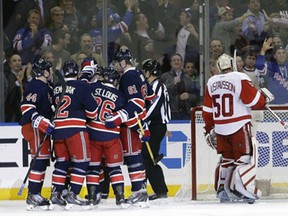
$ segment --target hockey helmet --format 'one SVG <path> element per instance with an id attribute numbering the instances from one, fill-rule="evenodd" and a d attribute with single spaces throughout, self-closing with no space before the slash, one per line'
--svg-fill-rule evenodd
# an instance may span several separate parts
<path id="1" fill-rule="evenodd" d="M 113 83 L 114 83 L 116 80 L 117 82 L 120 77 L 119 73 L 112 67 L 105 67 L 102 72 L 103 80 L 104 82 Z"/>
<path id="2" fill-rule="evenodd" d="M 148 71 L 154 76 L 158 77 L 159 75 L 160 77 L 160 63 L 156 60 L 149 59 L 145 60 L 142 64 L 143 65 L 142 68 L 145 72 Z"/>
<path id="3" fill-rule="evenodd" d="M 73 77 L 77 75 L 78 75 L 79 70 L 78 67 L 77 63 L 75 61 L 71 60 L 72 61 L 68 61 L 64 62 L 62 69 L 63 73 L 65 77 Z"/>
<path id="4" fill-rule="evenodd" d="M 114 60 L 118 62 L 121 62 L 122 60 L 126 60 L 126 62 L 131 62 L 132 58 L 133 58 L 132 54 L 127 47 L 122 47 L 116 54 Z"/>
<path id="5" fill-rule="evenodd" d="M 46 70 L 50 72 L 50 68 L 52 67 L 52 63 L 51 62 L 46 60 L 42 58 L 40 58 L 33 64 L 32 69 L 32 70 L 36 77 L 39 77 L 44 75 L 44 71 Z"/>
<path id="6" fill-rule="evenodd" d="M 218 58 L 217 63 L 217 67 L 220 73 L 224 70 L 230 68 L 233 70 L 235 68 L 234 65 L 234 59 L 230 56 L 224 53 L 225 54 L 223 54 Z"/>
<path id="7" fill-rule="evenodd" d="M 86 74 L 90 77 L 93 77 L 97 71 L 98 64 L 97 63 L 97 62 L 94 57 L 87 57 L 82 61 L 81 66 L 81 72 L 82 74 Z"/>

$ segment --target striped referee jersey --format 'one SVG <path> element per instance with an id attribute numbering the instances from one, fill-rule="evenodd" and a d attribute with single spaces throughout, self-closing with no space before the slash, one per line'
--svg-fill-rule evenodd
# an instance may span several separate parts
<path id="1" fill-rule="evenodd" d="M 171 112 L 168 91 L 164 83 L 159 82 L 159 79 L 156 79 L 150 84 L 156 96 L 149 107 L 147 108 L 147 112 L 146 119 L 148 123 L 149 124 L 153 123 L 153 124 L 157 123 L 162 124 L 167 124 L 171 119 Z"/>

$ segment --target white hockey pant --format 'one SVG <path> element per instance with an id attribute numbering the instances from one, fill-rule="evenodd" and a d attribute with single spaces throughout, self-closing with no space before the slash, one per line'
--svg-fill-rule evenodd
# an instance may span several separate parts
<path id="1" fill-rule="evenodd" d="M 235 190 L 245 197 L 248 198 L 253 199 L 255 200 L 260 198 L 262 193 L 261 192 L 255 185 L 256 171 L 256 166 L 254 162 L 254 160 L 251 160 L 251 156 L 248 155 L 244 155 L 239 158 L 235 163 L 236 166 L 233 172 L 230 187 L 231 191 Z"/>

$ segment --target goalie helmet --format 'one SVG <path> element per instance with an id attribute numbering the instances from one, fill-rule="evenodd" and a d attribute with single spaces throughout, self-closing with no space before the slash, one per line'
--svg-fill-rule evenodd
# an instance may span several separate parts
<path id="1" fill-rule="evenodd" d="M 114 60 L 118 62 L 121 62 L 122 60 L 126 60 L 126 62 L 131 62 L 132 58 L 133 58 L 132 54 L 128 49 L 127 47 L 122 47 L 116 54 Z"/>
<path id="2" fill-rule="evenodd" d="M 81 74 L 86 74 L 89 78 L 90 76 L 90 78 L 94 76 L 97 71 L 98 65 L 96 60 L 94 59 L 96 58 L 91 57 L 87 57 L 82 61 L 81 66 Z"/>
<path id="3" fill-rule="evenodd" d="M 64 62 L 62 69 L 63 73 L 65 77 L 74 77 L 78 75 L 79 70 L 78 66 L 76 62 L 72 60 L 73 61 L 68 61 Z"/>
<path id="4" fill-rule="evenodd" d="M 103 80 L 105 82 L 111 83 L 113 84 L 116 80 L 117 82 L 120 77 L 119 73 L 112 67 L 105 67 L 102 72 Z"/>
<path id="5" fill-rule="evenodd" d="M 223 54 L 218 58 L 217 63 L 217 69 L 218 69 L 220 73 L 224 70 L 230 68 L 232 69 L 230 70 L 234 70 L 235 66 L 234 65 L 234 59 L 230 56 L 224 53 L 225 54 Z"/>
<path id="6" fill-rule="evenodd" d="M 145 72 L 148 71 L 154 76 L 159 77 L 160 75 L 160 63 L 158 61 L 150 59 L 145 60 L 142 64 L 143 65 L 142 68 Z"/>
<path id="7" fill-rule="evenodd" d="M 50 68 L 52 68 L 52 64 L 51 62 L 46 60 L 42 58 L 40 58 L 33 64 L 32 69 L 32 70 L 36 77 L 39 77 L 44 75 L 44 71 L 46 70 L 50 72 Z"/>

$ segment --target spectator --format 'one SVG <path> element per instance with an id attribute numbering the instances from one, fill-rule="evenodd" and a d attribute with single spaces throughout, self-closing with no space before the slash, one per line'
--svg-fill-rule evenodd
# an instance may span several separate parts
<path id="1" fill-rule="evenodd" d="M 55 70 L 59 70 L 60 71 L 62 67 L 62 59 L 59 59 L 59 62 L 55 63 L 54 57 L 52 52 L 48 50 L 43 50 L 40 54 L 40 58 L 44 59 L 45 60 L 51 62 L 52 66 L 52 74 L 51 79 L 50 81 L 54 84 L 56 84 L 59 80 L 59 79 L 55 73 L 54 72 Z"/>
<path id="2" fill-rule="evenodd" d="M 52 38 L 51 37 L 51 33 L 45 28 L 39 28 L 40 16 L 40 14 L 38 10 L 32 9 L 34 10 L 30 10 L 27 16 L 27 25 L 23 28 L 22 28 L 17 31 L 13 41 L 13 48 L 18 51 L 22 59 L 22 64 L 26 65 L 33 62 L 35 57 L 39 54 L 40 50 L 46 47 L 51 45 Z"/>
<path id="3" fill-rule="evenodd" d="M 163 40 L 161 40 L 161 47 L 159 51 L 159 53 L 163 53 L 167 47 L 170 47 L 174 45 L 175 41 L 175 26 L 177 26 L 179 22 L 175 18 L 180 16 L 181 10 L 179 6 L 179 1 L 173 0 L 157 0 L 158 4 L 159 5 L 155 5 L 155 16 L 163 28 L 164 36 Z"/>
<path id="4" fill-rule="evenodd" d="M 250 42 L 256 46 L 261 47 L 263 41 L 267 35 L 265 30 L 264 27 L 265 23 L 265 19 L 264 15 L 260 10 L 261 5 L 259 0 L 247 0 L 247 6 L 248 8 L 246 13 L 252 13 L 252 15 L 246 18 L 242 23 L 242 34 L 248 38 L 248 39 L 253 42 Z"/>
<path id="5" fill-rule="evenodd" d="M 256 62 L 257 54 L 253 51 L 249 51 L 245 53 L 244 58 L 244 65 L 243 72 L 246 73 L 251 80 L 253 85 L 258 89 L 263 88 L 265 84 L 265 82 L 263 76 L 263 71 L 259 71 L 256 67 Z"/>
<path id="6" fill-rule="evenodd" d="M 132 2 L 128 0 L 125 0 L 124 3 L 126 7 L 126 12 L 123 17 L 123 18 L 120 17 L 118 13 L 109 12 L 108 16 L 107 25 L 108 49 L 108 63 L 109 65 L 112 61 L 114 57 L 115 53 L 115 44 L 120 44 L 120 38 L 122 35 L 126 35 L 128 33 L 128 29 L 133 19 L 134 14 L 133 16 L 132 7 L 134 6 Z M 98 27 L 90 30 L 88 33 L 91 36 L 93 45 L 93 51 L 102 56 L 103 50 L 103 48 L 102 27 Z"/>
<path id="7" fill-rule="evenodd" d="M 223 54 L 223 44 L 221 40 L 216 38 L 212 38 L 214 39 L 211 39 L 210 44 L 210 60 L 216 62 L 218 60 L 219 56 Z"/>
<path id="8" fill-rule="evenodd" d="M 272 94 L 276 96 L 272 103 L 275 104 L 287 104 L 288 102 L 287 92 L 288 72 L 288 67 L 287 54 L 283 46 L 278 46 L 272 47 L 272 37 L 264 40 L 260 53 L 257 57 L 256 63 L 256 67 L 262 74 L 266 74 L 265 78 L 267 82 L 267 88 Z M 273 49 L 273 59 L 270 61 L 266 61 L 265 54 L 269 49 Z"/>
<path id="9" fill-rule="evenodd" d="M 155 33 L 150 31 L 148 20 L 145 14 L 144 13 L 140 13 L 135 16 L 135 31 L 131 34 L 132 44 L 131 48 L 135 54 L 135 58 L 140 62 L 141 62 L 149 57 L 155 58 L 156 59 L 160 57 L 158 56 L 154 44 L 155 46 L 154 39 L 156 37 Z"/>
<path id="10" fill-rule="evenodd" d="M 83 26 L 85 25 L 80 22 L 80 15 L 75 6 L 75 0 L 59 0 L 59 3 L 60 7 L 64 9 L 64 13 L 63 24 L 67 26 L 71 35 L 71 46 L 68 48 L 69 52 L 73 53 L 74 52 L 77 50 L 77 43 L 79 39 L 79 37 L 81 33 L 81 26 Z"/>
<path id="11" fill-rule="evenodd" d="M 78 66 L 78 67 L 81 71 L 82 67 L 82 63 L 84 59 L 88 57 L 86 53 L 84 52 L 79 52 L 77 56 L 76 57 L 76 62 Z"/>
<path id="12" fill-rule="evenodd" d="M 7 96 L 5 102 L 5 122 L 19 122 L 21 116 L 20 103 L 22 101 L 23 97 L 23 91 L 25 87 L 24 87 L 27 83 L 29 79 L 29 81 L 32 79 L 31 74 L 31 67 L 30 63 L 29 66 L 26 71 L 22 66 L 22 60 L 19 54 L 12 54 L 13 55 L 8 59 L 9 67 L 8 71 L 4 71 L 6 80 L 7 78 L 8 87 Z"/>
<path id="13" fill-rule="evenodd" d="M 79 53 L 82 52 L 87 53 L 85 54 L 89 57 L 94 57 L 97 62 L 97 63 L 99 66 L 103 66 L 103 63 L 101 55 L 97 53 L 93 52 L 93 45 L 91 36 L 87 33 L 84 33 L 80 38 L 80 51 L 76 53 L 75 53 L 71 56 L 73 60 L 77 61 L 76 60 L 76 58 Z"/>
<path id="14" fill-rule="evenodd" d="M 220 8 L 228 6 L 229 2 L 229 0 L 215 0 L 215 5 L 211 5 L 209 9 L 209 19 L 210 25 L 209 23 L 210 28 L 209 28 L 212 34 L 212 30 L 213 28 L 220 19 L 219 14 L 219 10 Z"/>
<path id="15" fill-rule="evenodd" d="M 233 11 L 235 10 L 227 6 L 219 8 L 219 14 L 220 20 L 217 22 L 212 31 L 212 38 L 220 38 L 223 42 L 223 44 L 224 52 L 230 55 L 234 53 L 232 52 L 231 54 L 230 49 L 231 45 L 234 44 L 234 40 L 235 41 L 238 34 L 238 32 L 236 32 L 237 27 L 241 24 L 244 19 L 245 19 L 252 14 L 249 12 L 245 13 L 240 17 L 233 19 Z"/>
<path id="16" fill-rule="evenodd" d="M 188 59 L 198 59 L 198 55 L 199 55 L 198 51 L 199 35 L 195 28 L 191 22 L 192 15 L 193 15 L 191 10 L 190 8 L 186 8 L 182 10 L 182 11 L 179 18 L 180 20 L 180 24 L 181 28 L 179 29 L 177 33 L 176 48 L 176 53 L 179 53 L 182 57 L 183 61 L 187 60 Z"/>
<path id="17" fill-rule="evenodd" d="M 43 49 L 43 51 L 49 51 L 53 54 L 54 60 L 54 66 L 60 62 L 60 60 L 63 64 L 66 61 L 71 60 L 71 55 L 67 49 L 67 48 L 70 43 L 70 34 L 62 30 L 58 30 L 54 32 L 53 37 L 52 45 Z"/>
<path id="18" fill-rule="evenodd" d="M 240 72 L 244 72 L 244 63 L 243 59 L 241 55 L 237 55 L 236 58 L 236 63 L 237 71 Z"/>
<path id="19" fill-rule="evenodd" d="M 196 91 L 199 97 L 200 95 L 200 75 L 198 70 L 197 70 L 193 61 L 185 61 L 184 64 L 183 70 L 185 74 L 187 74 L 191 79 L 193 83 L 194 89 L 195 87 L 195 93 Z"/>
<path id="20" fill-rule="evenodd" d="M 49 22 L 48 21 L 47 26 L 48 30 L 52 32 L 53 33 L 57 30 L 62 30 L 66 32 L 69 32 L 69 29 L 67 25 L 63 23 L 64 19 L 64 9 L 58 6 L 54 6 L 50 11 L 50 15 Z"/>
<path id="21" fill-rule="evenodd" d="M 190 113 L 190 108 L 196 106 L 199 99 L 192 82 L 189 76 L 183 72 L 183 61 L 181 55 L 178 53 L 173 53 L 170 59 L 171 70 L 162 74 L 160 77 L 160 82 L 164 83 L 167 87 L 170 99 L 170 102 L 172 119 L 189 119 Z"/>

